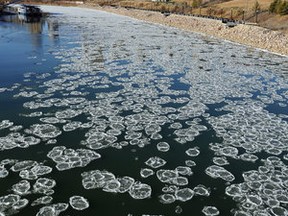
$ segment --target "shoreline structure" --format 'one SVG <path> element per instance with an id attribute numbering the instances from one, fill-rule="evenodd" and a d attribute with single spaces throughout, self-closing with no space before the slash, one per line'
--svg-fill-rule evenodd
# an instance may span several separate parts
<path id="1" fill-rule="evenodd" d="M 260 49 L 267 50 L 267 51 L 286 56 L 288 56 L 288 34 L 280 31 L 275 31 L 267 29 L 253 25 L 239 24 L 234 27 L 228 27 L 219 20 L 189 16 L 173 14 L 166 16 L 159 12 L 147 11 L 135 9 L 128 9 L 120 7 L 119 8 L 111 7 L 102 7 L 95 5 L 89 4 L 85 4 L 79 7 L 82 7 L 100 10 L 108 12 L 126 16 L 145 21 L 164 25 L 174 27 L 180 29 L 212 36 L 222 39 L 230 41 Z"/>

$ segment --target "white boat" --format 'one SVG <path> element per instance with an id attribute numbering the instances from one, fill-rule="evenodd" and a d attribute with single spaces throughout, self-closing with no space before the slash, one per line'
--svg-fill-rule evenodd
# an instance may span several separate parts
<path id="1" fill-rule="evenodd" d="M 8 4 L 10 5 L 6 5 L 3 10 L 4 13 L 13 14 L 20 14 L 28 16 L 42 16 L 42 12 L 40 8 L 36 6 L 23 4 Z"/>

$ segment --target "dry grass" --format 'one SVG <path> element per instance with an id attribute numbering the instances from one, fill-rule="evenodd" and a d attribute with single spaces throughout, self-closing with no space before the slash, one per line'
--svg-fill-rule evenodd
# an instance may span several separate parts
<path id="1" fill-rule="evenodd" d="M 231 1 L 226 2 L 218 4 L 217 3 L 217 7 L 226 8 L 239 8 L 248 9 L 252 9 L 255 4 L 256 0 L 233 0 Z M 260 4 L 260 8 L 263 10 L 267 10 L 268 9 L 270 5 L 273 0 L 258 0 L 259 4 Z"/>

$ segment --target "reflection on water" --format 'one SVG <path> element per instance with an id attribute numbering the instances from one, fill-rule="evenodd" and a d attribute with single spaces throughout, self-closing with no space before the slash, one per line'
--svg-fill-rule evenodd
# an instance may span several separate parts
<path id="1" fill-rule="evenodd" d="M 31 70 L 35 67 L 42 67 L 37 70 L 43 71 L 43 67 L 43 63 L 48 61 L 48 58 L 47 54 L 49 47 L 54 46 L 60 43 L 59 38 L 59 29 L 58 20 L 51 20 L 48 15 L 41 17 L 32 17 L 21 15 L 4 15 L 0 16 L 0 51 L 1 67 L 3 70 L 0 74 L 0 84 L 9 85 L 10 83 L 18 80 L 25 70 Z M 48 66 L 44 66 L 44 71 L 51 67 L 54 63 Z"/>
<path id="2" fill-rule="evenodd" d="M 22 14 L 19 14 L 15 15 L 6 15 L 0 16 L 0 22 L 10 22 L 16 24 L 18 24 L 27 28 L 30 33 L 35 34 L 41 34 L 43 31 L 43 27 L 44 29 L 47 22 L 48 27 L 49 35 L 52 38 L 57 38 L 58 36 L 58 32 L 59 26 L 57 20 L 52 20 L 54 21 L 45 18 L 47 17 L 31 16 L 27 16 Z"/>
<path id="3" fill-rule="evenodd" d="M 17 14 L 19 15 L 4 15 L 0 17 L 0 21 L 9 22 L 22 25 L 26 27 L 30 32 L 34 34 L 41 33 L 43 28 L 44 22 L 43 22 L 41 17 L 26 16 L 21 14 Z"/>

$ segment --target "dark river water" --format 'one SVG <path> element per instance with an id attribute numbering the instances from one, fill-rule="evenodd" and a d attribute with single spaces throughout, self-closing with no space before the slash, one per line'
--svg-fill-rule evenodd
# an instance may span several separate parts
<path id="1" fill-rule="evenodd" d="M 38 20 L 31 20 L 18 16 L 0 16 L 0 215 L 39 216 L 75 215 L 85 216 L 192 215 L 231 215 L 240 216 L 288 215 L 288 58 L 263 51 L 202 35 L 144 22 L 104 12 L 80 8 L 43 6 L 42 10 L 50 14 Z"/>

